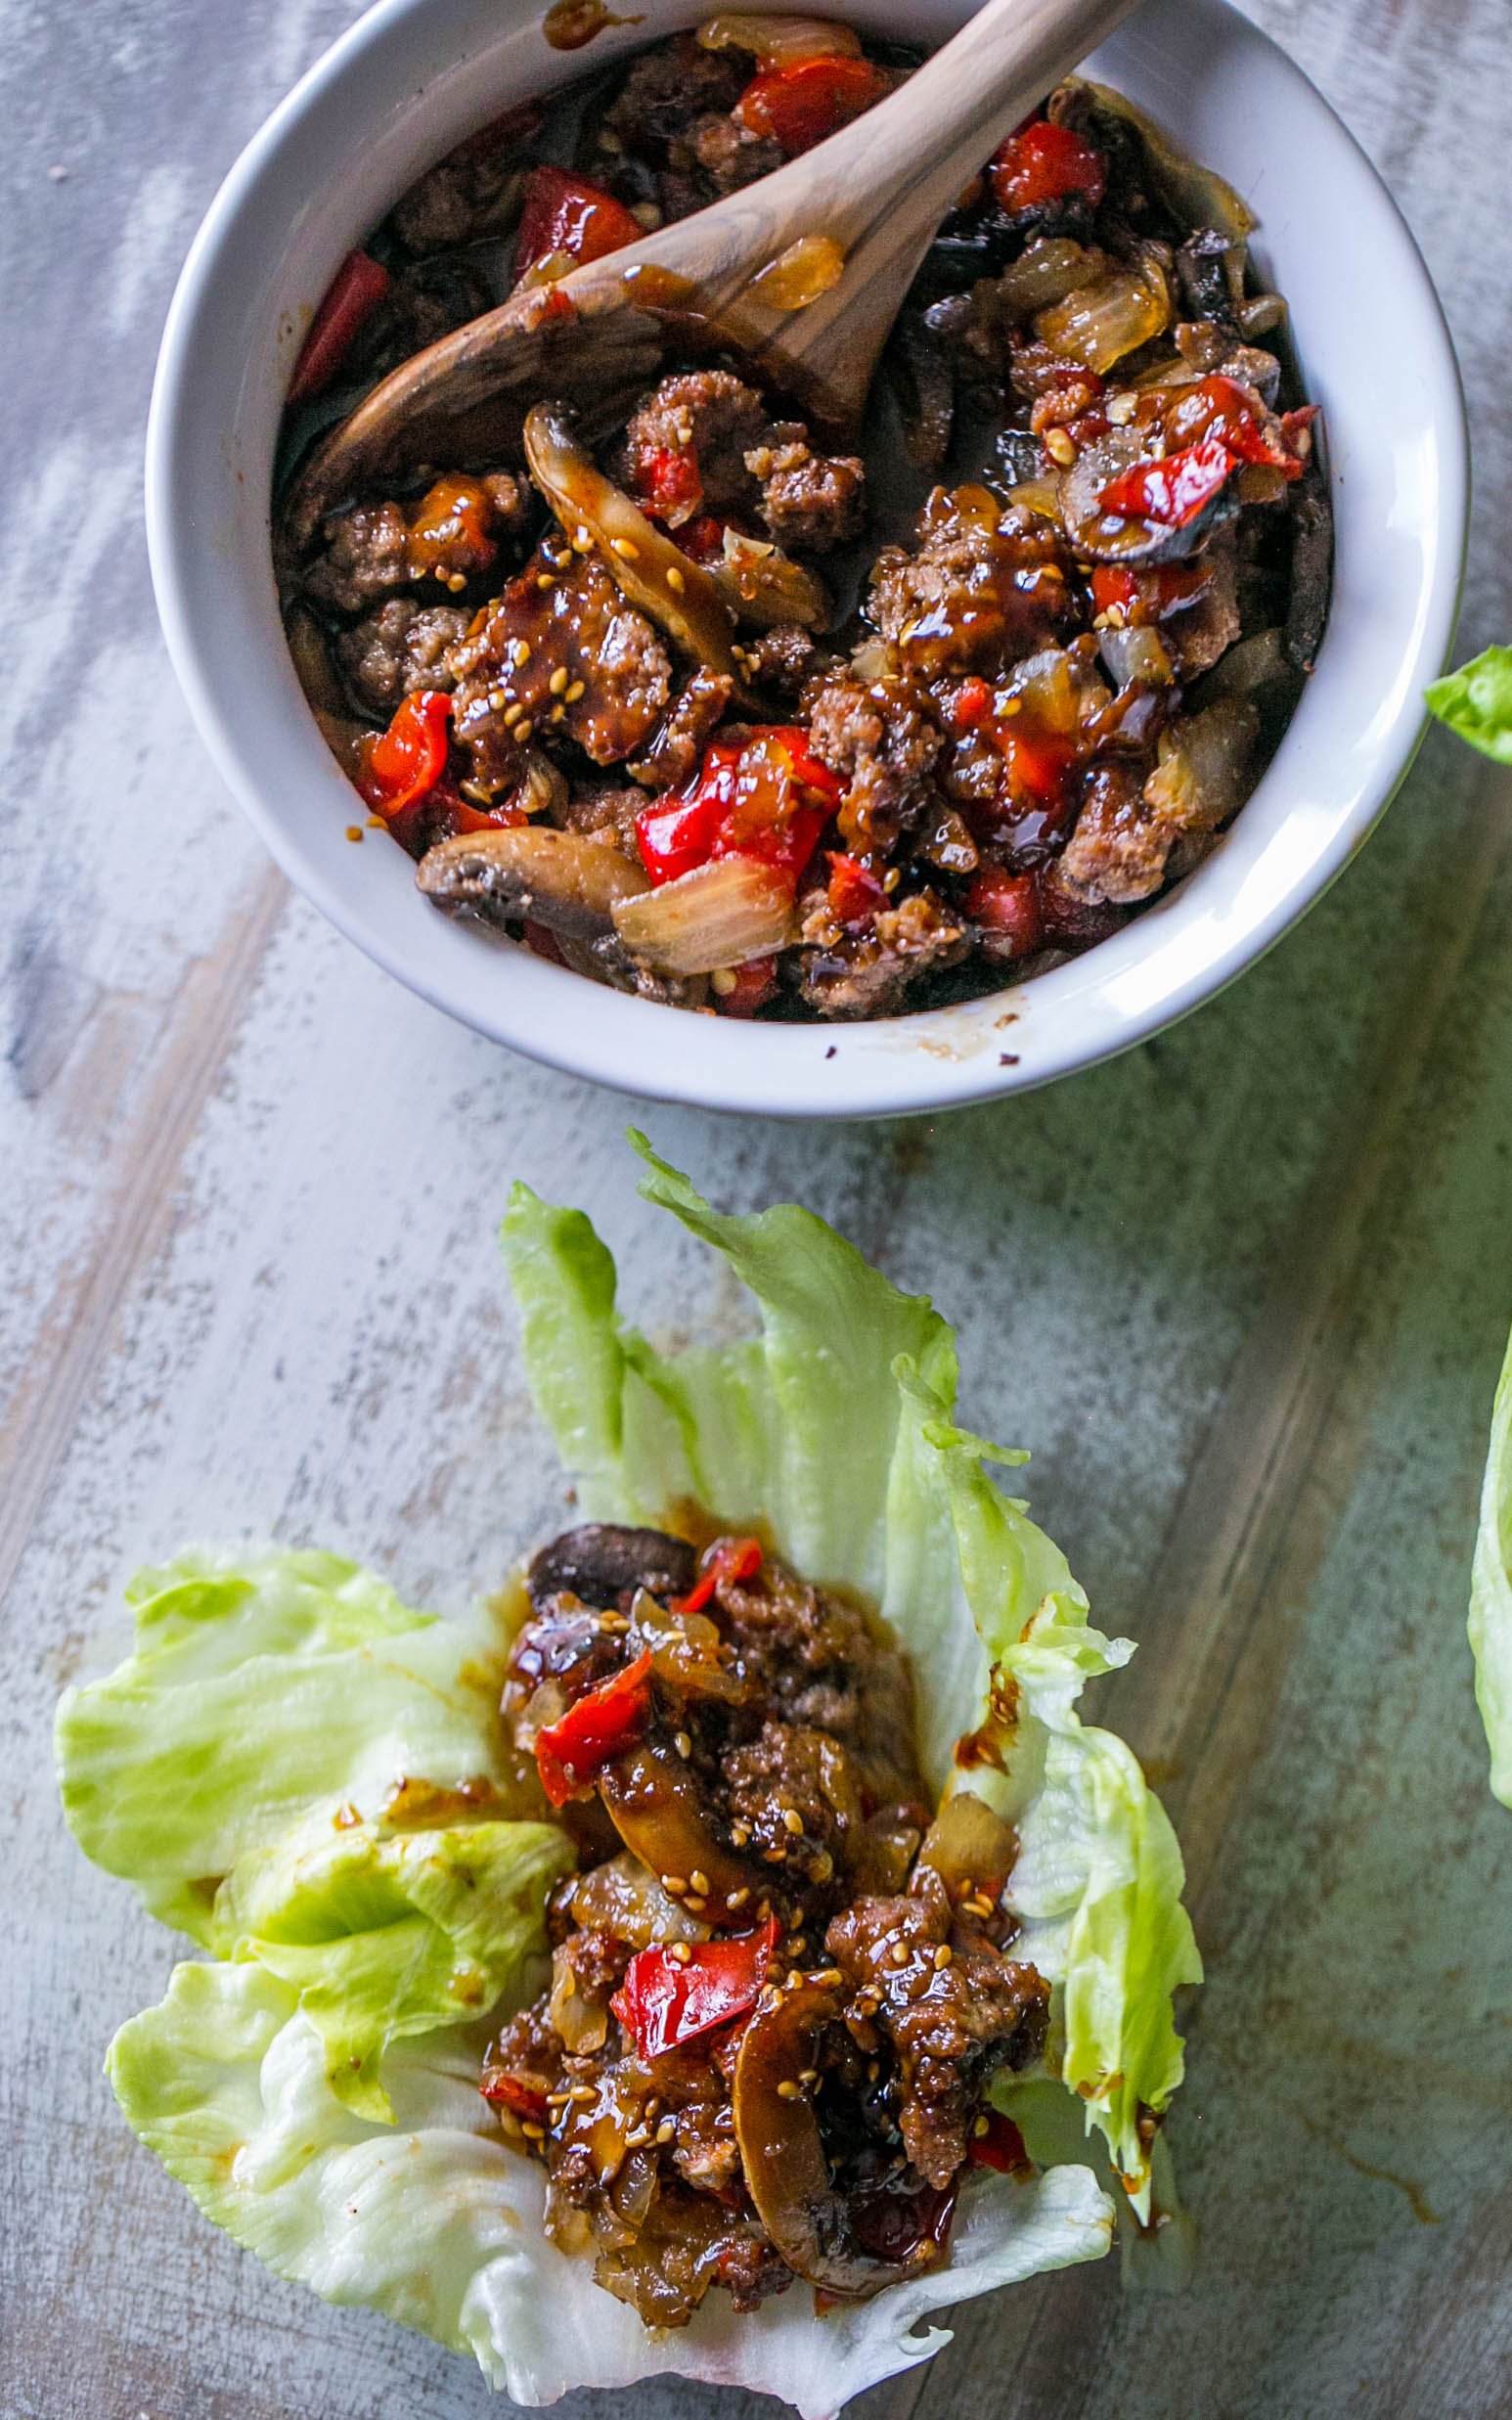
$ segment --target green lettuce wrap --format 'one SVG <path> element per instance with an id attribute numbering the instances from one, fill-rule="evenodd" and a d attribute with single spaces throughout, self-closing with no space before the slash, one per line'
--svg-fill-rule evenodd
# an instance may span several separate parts
<path id="1" fill-rule="evenodd" d="M 711 2295 L 683 2331 L 652 2333 L 542 2232 L 543 2171 L 506 2148 L 476 2088 L 480 2049 L 492 2026 L 539 1988 L 545 1894 L 572 1860 L 564 1833 L 514 1806 L 496 1715 L 502 1643 L 491 1628 L 410 1611 L 380 1583 L 330 1555 L 189 1556 L 133 1584 L 136 1652 L 111 1678 L 66 1696 L 57 1725 L 66 1815 L 85 1851 L 211 1955 L 176 1968 L 164 2001 L 125 2024 L 110 2050 L 109 2073 L 127 2120 L 212 2218 L 277 2271 L 341 2303 L 367 2303 L 475 2357 L 488 2380 L 527 2405 L 665 2371 L 778 2395 L 815 2420 L 949 2341 L 928 2314 L 996 2286 L 1101 2255 L 1118 2214 L 1150 2222 L 1161 2116 L 1183 2072 L 1172 1994 L 1200 1976 L 1174 1833 L 1128 1747 L 1077 1712 L 1086 1683 L 1128 1660 L 1131 1644 L 1099 1635 L 1061 1554 L 986 1469 L 1018 1459 L 955 1425 L 955 1338 L 926 1299 L 903 1296 L 818 1218 L 789 1204 L 747 1219 L 719 1216 L 637 1137 L 649 1170 L 641 1189 L 718 1252 L 756 1300 L 760 1335 L 728 1348 L 663 1356 L 616 1316 L 614 1265 L 586 1217 L 515 1188 L 503 1232 L 532 1390 L 589 1517 L 667 1523 L 691 1499 L 733 1527 L 757 1522 L 804 1577 L 865 1590 L 911 1652 L 924 1767 L 936 1789 L 979 1789 L 1016 1826 L 1021 1849 L 1004 1895 L 1021 1927 L 1014 1946 L 1052 1985 L 1052 2026 L 1043 2067 L 996 2085 L 1042 2170 L 1033 2175 L 973 2172 L 961 2194 L 948 2263 L 823 2317 L 799 2289 L 741 2316 Z M 956 1767 L 956 1742 L 985 1728 L 997 1759 Z"/>

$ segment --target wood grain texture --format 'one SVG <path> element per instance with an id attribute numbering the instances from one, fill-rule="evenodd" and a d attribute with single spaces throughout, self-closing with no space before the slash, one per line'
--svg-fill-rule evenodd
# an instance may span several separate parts
<path id="1" fill-rule="evenodd" d="M 1032 1493 L 1108 1623 L 1142 1642 L 1104 1702 L 1154 1765 L 1183 1832 L 1210 1982 L 1190 2012 L 1190 2074 L 1174 2135 L 1200 2233 L 1190 2292 L 1164 2303 L 1124 2298 L 1111 2263 L 970 2308 L 939 2362 L 867 2399 L 867 2420 L 1497 2420 L 1512 2407 L 1512 1822 L 1490 1799 L 1462 1630 L 1474 1503 L 1491 1387 L 1512 1306 L 1512 786 L 1435 735 L 1381 833 L 1307 923 L 1219 1003 L 1115 1065 L 1001 1107 L 898 1129 L 781 1129 L 648 1110 L 654 1140 L 734 1207 L 799 1194 L 961 1322 L 967 1416 L 1033 1447 Z M 59 13 L 5 0 L 4 286 L 21 329 L 0 390 L 7 593 L 24 601 L 8 651 L 4 998 L 0 1557 L 9 1602 L 0 1654 L 0 2413 L 23 2420 L 479 2420 L 491 2401 L 471 2369 L 392 2325 L 285 2289 L 206 2226 L 115 2119 L 99 2061 L 113 2025 L 161 1991 L 173 1946 L 72 1852 L 54 1810 L 47 1731 L 58 1687 L 120 1652 L 125 1572 L 192 1536 L 327 1541 L 381 1566 L 417 1600 L 459 1606 L 560 1505 L 522 1390 L 490 1232 L 512 1175 L 590 1206 L 621 1256 L 631 1305 L 665 1328 L 670 1306 L 728 1332 L 738 1306 L 628 1188 L 621 1101 L 507 1058 L 399 992 L 285 892 L 203 763 L 156 638 L 139 526 L 140 432 L 157 330 L 178 261 L 219 173 L 275 98 L 351 14 L 338 0 L 114 0 Z M 1512 25 L 1503 0 L 1267 0 L 1253 11 L 1315 75 L 1393 181 L 1446 299 L 1466 372 L 1480 492 L 1463 646 L 1511 630 L 1508 213 L 1492 173 L 1512 144 Z M 758 2401 L 665 2385 L 567 2404 L 570 2420 L 757 2420 Z"/>

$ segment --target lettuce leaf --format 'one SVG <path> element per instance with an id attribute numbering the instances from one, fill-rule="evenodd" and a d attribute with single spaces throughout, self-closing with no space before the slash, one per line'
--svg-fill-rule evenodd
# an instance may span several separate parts
<path id="1" fill-rule="evenodd" d="M 1475 1549 L 1468 1629 L 1476 1665 L 1476 1692 L 1491 1754 L 1490 1787 L 1499 1801 L 1512 1808 L 1512 1346 L 1510 1342 L 1495 1393 L 1490 1439 L 1482 1492 L 1479 1530 Z"/>
<path id="2" fill-rule="evenodd" d="M 333 1557 L 272 1553 L 243 1564 L 194 1556 L 136 1585 L 137 1648 L 116 1676 L 66 1699 L 58 1725 L 65 1807 L 83 1847 L 213 1955 L 176 1970 L 164 2001 L 124 2026 L 111 2052 L 111 2077 L 127 2119 L 209 2216 L 278 2271 L 336 2301 L 368 2303 L 476 2357 L 490 2382 L 529 2404 L 583 2385 L 618 2387 L 661 2369 L 781 2395 L 815 2420 L 948 2341 L 925 2315 L 989 2288 L 1105 2252 L 1116 2207 L 1144 2216 L 1153 2190 L 1146 2112 L 1163 2113 L 1182 2072 L 1171 1994 L 1199 1974 L 1174 1835 L 1124 1743 L 1080 1720 L 1081 1692 L 1133 1651 L 1097 1632 L 1062 1555 L 985 1467 L 1020 1459 L 955 1425 L 955 1338 L 927 1299 L 902 1295 L 824 1224 L 791 1204 L 746 1219 L 721 1217 L 637 1137 L 648 1172 L 642 1190 L 718 1251 L 754 1296 L 762 1332 L 730 1348 L 663 1355 L 617 1316 L 614 1265 L 587 1219 L 516 1187 L 503 1230 L 532 1388 L 588 1517 L 659 1521 L 692 1498 L 732 1524 L 761 1523 L 797 1569 L 871 1594 L 912 1655 L 925 1767 L 938 1789 L 980 1788 L 1014 1821 L 1022 1846 L 1008 1891 L 1025 1948 L 1053 1986 L 1051 2051 L 1039 2078 L 1003 2080 L 1003 2106 L 1029 2111 L 1045 2173 L 1023 2179 L 976 2172 L 962 2190 L 949 2266 L 819 2321 L 798 2290 L 739 2318 L 715 2295 L 676 2336 L 655 2336 L 541 2233 L 541 2173 L 504 2148 L 475 2090 L 486 2019 L 532 1990 L 543 1895 L 567 1855 L 556 1827 L 511 1821 L 496 1731 L 497 1655 L 487 1631 L 412 1612 L 377 1582 Z M 980 1733 L 984 1760 L 958 1768 L 953 1751 L 963 1733 Z"/>
<path id="3" fill-rule="evenodd" d="M 583 1214 L 549 1207 L 517 1184 L 501 1234 L 525 1330 L 530 1385 L 591 1517 L 655 1521 L 690 1496 L 733 1524 L 764 1518 L 780 1552 L 811 1579 L 849 1583 L 874 1596 L 912 1657 L 925 1768 L 937 1790 L 968 1785 L 991 1797 L 1018 1827 L 1022 1851 L 1009 1892 L 1033 1960 L 1056 1989 L 1064 2032 L 1062 2079 L 1104 2137 L 1136 2216 L 1150 2213 L 1150 2144 L 1139 2134 L 1140 2110 L 1163 2113 L 1183 2073 L 1171 1994 L 1202 1970 L 1180 1896 L 1184 1875 L 1174 1832 L 1125 1743 L 1081 1723 L 1075 1708 L 1086 1682 L 1129 1660 L 1131 1642 L 1102 1637 L 1060 1551 L 982 1467 L 1023 1459 L 954 1425 L 957 1367 L 952 1331 L 926 1298 L 905 1296 L 813 1213 L 785 1204 L 747 1219 L 719 1215 L 639 1137 L 632 1138 L 650 1171 L 640 1189 L 720 1253 L 757 1300 L 760 1341 L 665 1357 L 616 1319 L 613 1266 Z M 956 1769 L 952 1751 L 1007 1697 L 1017 1709 L 1008 1737 L 994 1744 L 1005 1768 Z"/>
<path id="4" fill-rule="evenodd" d="M 381 2122 L 392 2115 L 378 2067 L 390 2042 L 485 2013 L 543 1947 L 544 1895 L 572 1858 L 556 1825 L 497 1819 L 495 1700 L 483 1636 L 409 1610 L 380 1583 L 330 1555 L 269 1552 L 245 1566 L 195 1555 L 132 1584 L 137 1651 L 110 1680 L 67 1693 L 58 1710 L 57 1750 L 66 1815 L 88 1856 L 135 1885 L 148 1907 L 224 1958 L 254 1962 L 289 1988 L 321 2044 L 333 2092 L 351 2111 Z"/>
<path id="5" fill-rule="evenodd" d="M 1431 684 L 1424 695 L 1431 712 L 1471 745 L 1500 764 L 1512 765 L 1512 646 L 1491 646 L 1465 665 Z"/>

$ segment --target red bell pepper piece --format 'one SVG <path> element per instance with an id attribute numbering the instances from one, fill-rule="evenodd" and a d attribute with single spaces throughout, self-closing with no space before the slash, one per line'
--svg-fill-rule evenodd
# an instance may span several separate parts
<path id="1" fill-rule="evenodd" d="M 454 700 L 446 692 L 420 691 L 404 698 L 385 731 L 366 746 L 358 786 L 370 806 L 390 824 L 434 789 L 446 772 L 448 760 L 448 728 Z"/>
<path id="2" fill-rule="evenodd" d="M 764 1558 L 761 1543 L 753 1538 L 721 1541 L 709 1556 L 692 1590 L 684 1597 L 672 1601 L 671 1610 L 679 1615 L 701 1612 L 713 1598 L 718 1588 L 727 1584 L 737 1584 L 755 1576 Z"/>
<path id="3" fill-rule="evenodd" d="M 677 542 L 681 550 L 696 562 L 709 563 L 722 557 L 726 523 L 714 515 L 702 515 L 681 525 L 678 531 Z"/>
<path id="4" fill-rule="evenodd" d="M 387 269 L 360 249 L 349 252 L 317 309 L 295 364 L 286 396 L 289 403 L 304 402 L 324 391 L 334 380 L 353 342 L 386 294 L 391 281 Z"/>
<path id="5" fill-rule="evenodd" d="M 517 2118 L 543 2126 L 548 2116 L 549 2104 L 547 2094 L 512 2075 L 484 2068 L 479 2086 L 480 2094 L 490 2106 L 507 2110 Z"/>
<path id="6" fill-rule="evenodd" d="M 964 732 L 980 728 L 991 717 L 994 707 L 994 695 L 990 685 L 980 677 L 968 676 L 960 684 L 950 703 L 949 716 L 954 730 Z"/>
<path id="7" fill-rule="evenodd" d="M 751 1016 L 774 997 L 778 988 L 778 962 L 774 956 L 763 956 L 746 962 L 731 970 L 734 979 L 731 990 L 714 995 L 716 1010 L 722 1015 L 741 1017 Z"/>
<path id="8" fill-rule="evenodd" d="M 1014 956 L 1028 955 L 1040 942 L 1042 923 L 1037 887 L 1033 874 L 1014 874 L 998 868 L 983 868 L 973 876 L 967 888 L 965 900 L 967 914 L 975 922 L 1011 941 Z"/>
<path id="9" fill-rule="evenodd" d="M 1161 460 L 1134 465 L 1105 485 L 1098 494 L 1099 511 L 1129 518 L 1141 518 L 1173 529 L 1187 526 L 1212 503 L 1238 466 L 1238 459 L 1220 435 L 1212 433 Z"/>
<path id="10" fill-rule="evenodd" d="M 1286 447 L 1286 422 L 1282 421 L 1279 439 L 1264 426 L 1246 389 L 1235 381 L 1216 373 L 1183 389 L 1166 417 L 1165 431 L 1169 444 L 1180 448 L 1209 435 L 1218 437 L 1236 461 L 1279 469 L 1289 480 L 1301 476 L 1304 461 Z"/>
<path id="11" fill-rule="evenodd" d="M 596 1772 L 635 1742 L 648 1718 L 651 1701 L 651 1651 L 647 1648 L 631 1664 L 578 1698 L 558 1721 L 538 1732 L 535 1750 L 540 1779 L 553 1806 L 560 1807 L 589 1786 Z"/>
<path id="12" fill-rule="evenodd" d="M 1148 623 L 1158 621 L 1195 602 L 1210 584 L 1213 574 L 1209 563 L 1158 565 L 1144 570 L 1099 565 L 1092 572 L 1091 591 L 1094 613 L 1103 614 L 1117 608 L 1128 622 Z"/>
<path id="13" fill-rule="evenodd" d="M 718 741 L 707 747 L 698 780 L 691 792 L 665 795 L 636 817 L 638 845 L 645 870 L 657 887 L 713 859 L 738 854 L 752 856 L 798 881 L 843 790 L 838 778 L 811 751 L 808 733 L 800 727 L 755 727 L 743 746 Z"/>
<path id="14" fill-rule="evenodd" d="M 1031 2165 L 1021 2132 L 1013 2123 L 1000 2112 L 990 2111 L 986 2132 L 971 2134 L 968 2146 L 968 2158 L 972 2164 L 1007 2174 L 1028 2170 Z"/>
<path id="15" fill-rule="evenodd" d="M 828 862 L 831 870 L 827 889 L 829 911 L 841 924 L 860 928 L 866 925 L 885 903 L 887 895 L 880 879 L 865 863 L 847 853 L 828 851 Z"/>
<path id="16" fill-rule="evenodd" d="M 577 263 L 603 257 L 640 238 L 645 232 L 629 210 L 605 190 L 550 164 L 533 167 L 527 179 L 515 248 L 514 271 L 516 279 L 544 259 L 560 253 Z"/>
<path id="17" fill-rule="evenodd" d="M 1073 742 L 1052 735 L 1023 730 L 1013 721 L 1001 723 L 996 737 L 1006 764 L 1011 793 L 1041 808 L 1058 808 L 1064 800 L 1066 778 L 1076 755 Z"/>
<path id="18" fill-rule="evenodd" d="M 681 515 L 685 519 L 695 513 L 702 500 L 702 484 L 696 457 L 691 451 L 652 446 L 641 453 L 637 466 L 637 483 L 651 516 Z"/>
<path id="19" fill-rule="evenodd" d="M 643 2059 L 652 2059 L 750 2012 L 763 1987 L 780 1928 L 771 1916 L 751 1934 L 689 1946 L 686 1963 L 661 1947 L 640 1950 L 630 1961 L 622 1987 L 609 2003 Z"/>
<path id="20" fill-rule="evenodd" d="M 775 138 L 790 156 L 803 153 L 867 112 L 889 88 L 890 79 L 869 62 L 855 56 L 822 55 L 762 70 L 750 83 L 735 104 L 732 114 L 751 134 Z"/>
<path id="21" fill-rule="evenodd" d="M 1102 200 L 1107 185 L 1107 163 L 1103 155 L 1067 127 L 1038 118 L 1020 127 L 997 152 L 987 170 L 996 198 L 1004 210 L 1014 214 L 1080 196 L 1094 207 Z"/>

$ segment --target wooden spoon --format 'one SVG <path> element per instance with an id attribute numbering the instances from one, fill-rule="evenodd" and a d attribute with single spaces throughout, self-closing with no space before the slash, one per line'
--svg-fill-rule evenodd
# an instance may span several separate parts
<path id="1" fill-rule="evenodd" d="M 575 402 L 628 394 L 657 371 L 672 327 L 694 324 L 731 339 L 773 385 L 800 400 L 831 428 L 846 429 L 858 420 L 886 336 L 937 227 L 1002 137 L 1136 5 L 1136 0 L 991 0 L 884 103 L 774 173 L 603 259 L 512 297 L 401 363 L 318 448 L 290 495 L 289 523 L 297 540 L 308 540 L 324 514 L 363 484 L 400 475 L 420 463 L 473 458 L 499 443 L 516 446 L 525 403 L 548 394 Z"/>

